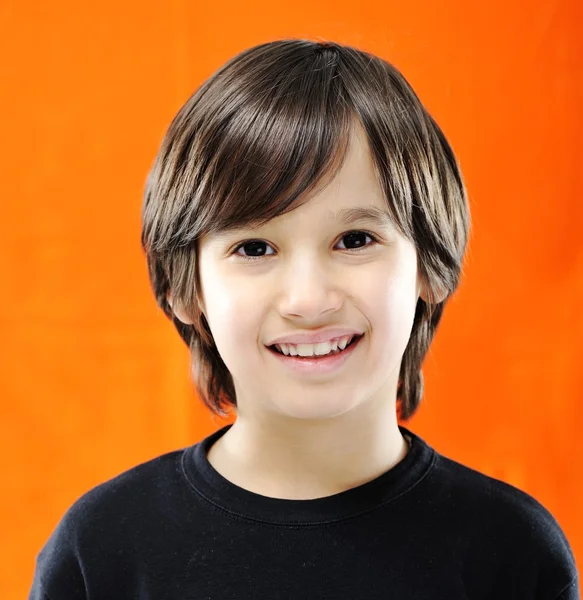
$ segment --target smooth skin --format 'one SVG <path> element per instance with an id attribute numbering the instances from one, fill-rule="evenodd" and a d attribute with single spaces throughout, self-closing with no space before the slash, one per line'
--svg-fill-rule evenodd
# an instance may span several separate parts
<path id="1" fill-rule="evenodd" d="M 408 444 L 399 431 L 396 412 L 396 394 L 401 360 L 410 336 L 418 297 L 427 300 L 427 291 L 418 275 L 416 249 L 392 224 L 361 220 L 346 224 L 332 216 L 344 208 L 375 207 L 386 211 L 386 202 L 377 179 L 363 130 L 355 125 L 346 161 L 332 182 L 296 210 L 276 218 L 263 227 L 204 237 L 200 244 L 201 309 L 205 315 L 220 355 L 233 377 L 237 399 L 237 418 L 230 430 L 211 447 L 207 456 L 212 466 L 226 479 L 245 489 L 271 498 L 312 499 L 339 493 L 371 481 L 398 464 L 407 454 Z M 338 371 L 326 376 L 304 376 L 287 369 L 265 345 L 279 336 L 334 326 L 350 326 L 366 334 L 349 359 Z M 175 315 L 185 323 L 192 323 L 185 311 L 174 305 Z"/>

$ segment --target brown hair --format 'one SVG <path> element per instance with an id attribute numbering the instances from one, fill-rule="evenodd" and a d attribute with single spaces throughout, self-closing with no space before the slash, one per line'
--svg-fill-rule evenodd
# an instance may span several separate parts
<path id="1" fill-rule="evenodd" d="M 232 378 L 218 351 L 200 305 L 197 253 L 200 236 L 238 226 L 260 225 L 303 204 L 316 189 L 330 181 L 341 167 L 355 122 L 364 128 L 387 205 L 400 232 L 415 245 L 421 277 L 433 294 L 441 289 L 442 302 L 418 301 L 412 331 L 402 360 L 397 394 L 401 419 L 409 419 L 417 409 L 423 394 L 422 362 L 439 323 L 447 299 L 458 286 L 470 225 L 469 209 L 464 183 L 454 154 L 443 133 L 397 68 L 370 53 L 337 43 L 287 39 L 261 44 L 237 54 L 200 86 L 179 111 L 170 124 L 146 183 L 142 215 L 142 243 L 156 300 L 191 350 L 194 383 L 201 400 L 216 414 L 225 417 L 237 402 Z M 194 325 L 186 325 L 176 318 L 168 301 L 168 294 L 191 314 Z"/>

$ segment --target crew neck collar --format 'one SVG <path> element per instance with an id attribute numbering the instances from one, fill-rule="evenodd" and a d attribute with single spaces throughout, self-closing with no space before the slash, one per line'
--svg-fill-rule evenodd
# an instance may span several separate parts
<path id="1" fill-rule="evenodd" d="M 231 428 L 231 423 L 221 428 L 199 442 L 185 449 L 182 458 L 183 473 L 192 488 L 214 506 L 227 512 L 236 517 L 282 525 L 315 524 L 349 518 L 377 508 L 402 496 L 414 487 L 424 478 L 435 462 L 436 452 L 421 437 L 399 424 L 400 433 L 411 437 L 411 444 L 405 457 L 392 468 L 374 479 L 354 488 L 329 496 L 313 499 L 283 499 L 264 496 L 240 487 L 223 477 L 209 462 L 207 454 L 211 446 Z"/>

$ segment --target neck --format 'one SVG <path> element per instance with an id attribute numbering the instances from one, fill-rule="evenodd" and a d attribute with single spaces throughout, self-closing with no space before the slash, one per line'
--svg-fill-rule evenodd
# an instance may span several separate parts
<path id="1" fill-rule="evenodd" d="M 334 418 L 314 421 L 294 419 L 269 421 L 265 419 L 246 419 L 239 414 L 234 424 L 209 450 L 208 461 L 222 476 L 242 488 L 269 497 L 287 499 L 314 499 L 339 493 L 371 481 L 392 468 L 406 456 L 409 446 L 398 428 L 394 404 L 387 403 L 385 413 L 358 417 L 349 414 Z"/>

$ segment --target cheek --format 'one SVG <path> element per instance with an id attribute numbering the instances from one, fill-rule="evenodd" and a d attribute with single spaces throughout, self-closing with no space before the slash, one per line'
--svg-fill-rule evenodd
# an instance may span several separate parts
<path id="1" fill-rule="evenodd" d="M 370 321 L 373 335 L 373 341 L 391 352 L 403 352 L 408 342 L 410 335 L 414 318 L 417 301 L 416 288 L 416 281 L 406 275 L 402 277 L 379 278 L 374 286 L 369 286 L 366 291 L 366 298 L 364 298 L 366 314 Z"/>
<path id="2" fill-rule="evenodd" d="M 205 290 L 205 303 L 208 323 L 219 351 L 227 365 L 232 356 L 237 356 L 240 348 L 244 348 L 255 342 L 259 331 L 260 319 L 260 307 L 257 301 L 257 295 L 248 283 L 244 285 L 226 285 L 224 280 L 218 277 L 209 277 L 204 280 Z"/>

